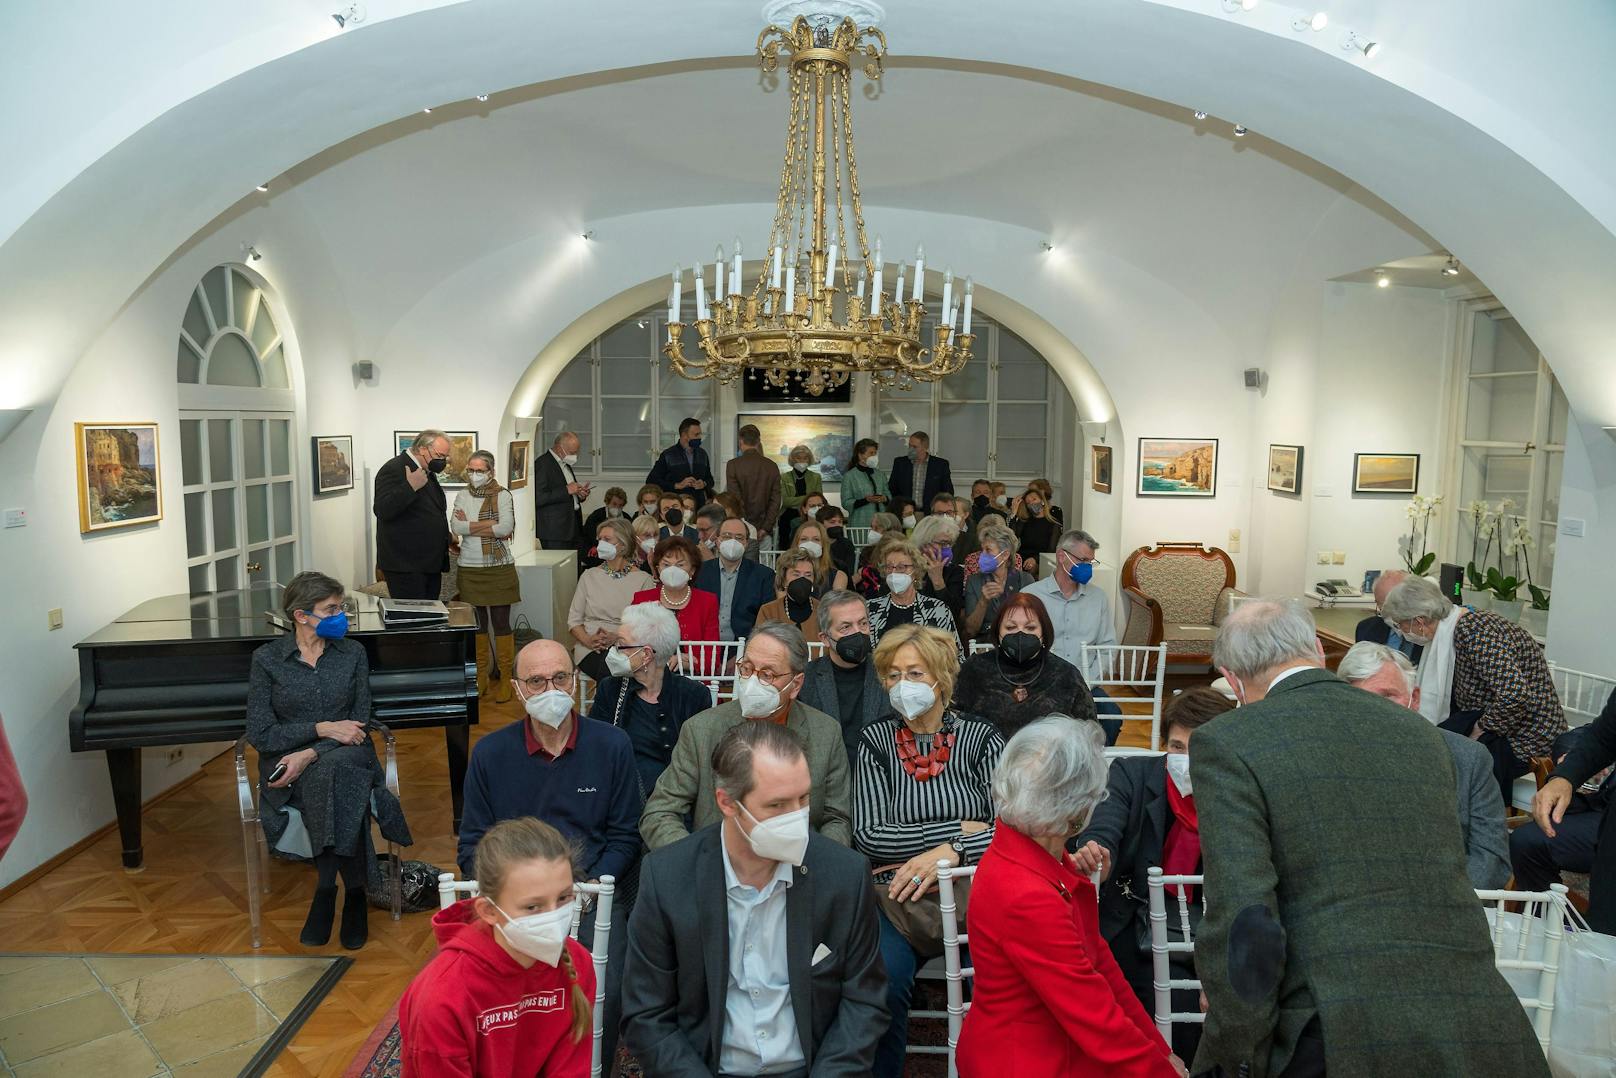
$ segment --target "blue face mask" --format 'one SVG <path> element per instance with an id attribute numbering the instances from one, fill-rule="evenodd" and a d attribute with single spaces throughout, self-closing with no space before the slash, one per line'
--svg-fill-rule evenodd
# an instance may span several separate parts
<path id="1" fill-rule="evenodd" d="M 944 566 L 950 565 L 952 558 L 952 546 L 946 545 L 939 549 L 939 559 Z"/>
<path id="2" fill-rule="evenodd" d="M 698 448 L 701 446 L 702 440 L 700 437 L 696 437 L 689 440 L 688 444 L 689 448 L 693 450 Z"/>
<path id="3" fill-rule="evenodd" d="M 1069 566 L 1067 573 L 1071 580 L 1080 585 L 1087 584 L 1093 577 L 1093 564 L 1088 562 L 1075 562 Z"/>
<path id="4" fill-rule="evenodd" d="M 329 639 L 339 639 L 346 636 L 348 629 L 348 621 L 346 613 L 340 611 L 330 616 L 317 619 L 315 623 L 315 630 L 318 637 Z M 313 611 L 306 611 L 312 619 L 315 615 Z"/>
<path id="5" fill-rule="evenodd" d="M 978 568 L 983 575 L 990 575 L 995 573 L 1000 564 L 1000 560 L 992 553 L 984 552 L 979 555 Z"/>

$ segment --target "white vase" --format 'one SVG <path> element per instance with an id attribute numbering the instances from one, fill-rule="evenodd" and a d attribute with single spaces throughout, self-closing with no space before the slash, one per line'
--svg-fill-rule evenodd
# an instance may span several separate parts
<path id="1" fill-rule="evenodd" d="M 1542 638 L 1546 637 L 1549 614 L 1549 610 L 1540 610 L 1527 605 L 1521 612 L 1518 624 L 1529 633 L 1535 637 Z"/>
<path id="2" fill-rule="evenodd" d="M 1493 608 L 1494 598 L 1492 592 L 1484 589 L 1474 590 L 1464 587 L 1461 592 L 1461 599 L 1464 604 L 1478 610 L 1489 610 Z"/>
<path id="3" fill-rule="evenodd" d="M 1500 600 L 1495 595 L 1492 605 L 1493 612 L 1512 622 L 1518 622 L 1525 604 L 1523 600 Z"/>

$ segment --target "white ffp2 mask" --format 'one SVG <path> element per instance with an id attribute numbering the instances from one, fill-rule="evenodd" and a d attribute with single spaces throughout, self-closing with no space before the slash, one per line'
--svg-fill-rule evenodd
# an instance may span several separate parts
<path id="1" fill-rule="evenodd" d="M 753 850 L 758 856 L 768 860 L 799 866 L 803 863 L 809 839 L 809 808 L 805 807 L 760 822 L 738 801 L 737 806 L 754 824 L 753 830 L 744 833 Z"/>
<path id="2" fill-rule="evenodd" d="M 572 694 L 553 688 L 524 700 L 524 705 L 527 715 L 553 729 L 558 728 L 572 712 L 574 702 Z"/>
<path id="3" fill-rule="evenodd" d="M 498 930 L 512 948 L 548 966 L 556 966 L 570 933 L 573 903 L 569 902 L 548 911 L 513 919 L 495 904 L 494 909 L 507 918 L 506 923 L 498 926 Z"/>
<path id="4" fill-rule="evenodd" d="M 1167 773 L 1177 789 L 1180 796 L 1187 797 L 1192 796 L 1192 789 L 1188 755 L 1184 753 L 1167 753 L 1166 758 L 1166 765 Z"/>

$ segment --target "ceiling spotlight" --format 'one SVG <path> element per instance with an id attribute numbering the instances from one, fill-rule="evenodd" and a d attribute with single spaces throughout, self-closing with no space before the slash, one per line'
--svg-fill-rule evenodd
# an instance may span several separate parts
<path id="1" fill-rule="evenodd" d="M 1293 21 L 1293 29 L 1298 32 L 1309 30 L 1316 32 L 1324 30 L 1328 26 L 1329 18 L 1327 12 L 1319 11 L 1309 17 L 1300 17 Z"/>
<path id="2" fill-rule="evenodd" d="M 1366 60 L 1372 59 L 1379 54 L 1381 47 L 1379 42 L 1365 40 L 1355 32 L 1349 32 L 1342 44 L 1343 50 L 1358 50 Z"/>
<path id="3" fill-rule="evenodd" d="M 242 243 L 242 250 L 244 257 L 249 261 L 258 261 L 262 259 L 262 255 L 252 244 Z"/>
<path id="4" fill-rule="evenodd" d="M 1390 277 L 1386 274 L 1386 270 L 1375 270 L 1376 282 L 1377 287 L 1382 288 L 1388 288 L 1392 284 Z"/>
<path id="5" fill-rule="evenodd" d="M 1448 277 L 1455 277 L 1459 275 L 1460 271 L 1460 264 L 1456 257 L 1449 256 L 1441 271 L 1442 275 Z"/>
<path id="6" fill-rule="evenodd" d="M 1048 240 L 1040 242 L 1040 248 L 1045 252 L 1052 252 L 1054 249 L 1054 245 Z"/>
<path id="7" fill-rule="evenodd" d="M 1195 120 L 1199 121 L 1207 119 L 1208 113 L 1202 110 L 1195 110 L 1193 114 Z"/>
<path id="8" fill-rule="evenodd" d="M 594 230 L 588 230 L 581 233 L 581 238 L 587 241 L 591 241 L 595 238 L 595 234 Z"/>
<path id="9" fill-rule="evenodd" d="M 1245 126 L 1237 123 L 1233 128 L 1233 135 L 1238 138 L 1245 137 L 1248 132 L 1248 128 Z"/>
<path id="10" fill-rule="evenodd" d="M 430 107 L 424 107 L 422 111 L 424 115 L 425 114 L 431 114 L 434 110 Z"/>
<path id="11" fill-rule="evenodd" d="M 267 182 L 261 183 L 256 186 L 256 190 L 259 192 L 267 192 L 269 189 L 269 185 Z"/>
<path id="12" fill-rule="evenodd" d="M 489 101 L 489 95 L 485 94 L 476 95 L 476 101 L 485 103 Z"/>
<path id="13" fill-rule="evenodd" d="M 333 13 L 331 17 L 339 29 L 345 29 L 348 25 L 362 23 L 365 17 L 365 10 L 363 4 L 349 4 L 339 12 Z"/>
<path id="14" fill-rule="evenodd" d="M 1228 12 L 1243 11 L 1249 12 L 1255 8 L 1258 4 L 1259 0 L 1223 0 L 1223 4 L 1224 10 Z"/>

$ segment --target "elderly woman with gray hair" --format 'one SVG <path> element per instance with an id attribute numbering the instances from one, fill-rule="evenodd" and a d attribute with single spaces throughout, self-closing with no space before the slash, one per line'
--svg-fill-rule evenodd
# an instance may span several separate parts
<path id="1" fill-rule="evenodd" d="M 706 686 L 670 669 L 670 663 L 679 651 L 680 628 L 675 613 L 655 604 L 637 604 L 624 609 L 604 661 L 611 675 L 599 683 L 589 717 L 623 728 L 631 737 L 642 793 L 650 793 L 669 761 L 686 719 L 712 706 L 712 694 Z"/>
<path id="2" fill-rule="evenodd" d="M 479 627 L 477 649 L 479 693 L 495 703 L 509 703 L 513 697 L 515 647 L 511 623 L 511 606 L 520 600 L 520 590 L 513 557 L 507 543 L 514 530 L 514 507 L 511 493 L 497 482 L 494 456 L 484 449 L 472 453 L 465 468 L 468 486 L 456 494 L 450 528 L 460 545 L 457 578 L 460 599 L 476 608 Z"/>
<path id="3" fill-rule="evenodd" d="M 983 520 L 977 527 L 980 549 L 976 564 L 977 572 L 968 576 L 964 583 L 964 635 L 969 639 L 982 639 L 986 642 L 993 642 L 989 632 L 1003 600 L 1033 583 L 1033 578 L 1019 567 L 1017 554 L 1021 540 L 1009 524 L 994 516 Z"/>
<path id="4" fill-rule="evenodd" d="M 967 1012 L 957 1051 L 958 1072 L 964 1078 L 1019 1074 L 1102 1075 L 1132 1078 L 1171 1078 L 1188 1073 L 1183 1063 L 1169 1049 L 1118 968 L 1099 929 L 1096 890 L 1065 850 L 1068 839 L 1082 831 L 1106 791 L 1107 771 L 1099 727 L 1063 716 L 1049 716 L 1028 725 L 1007 742 L 993 779 L 992 796 L 999 815 L 996 832 L 974 878 L 967 922 L 975 976 L 971 1009 Z"/>

